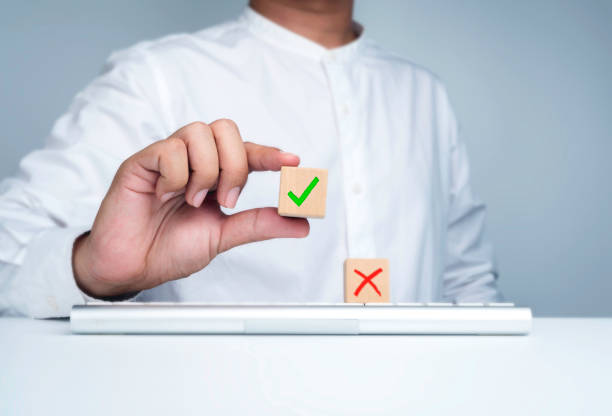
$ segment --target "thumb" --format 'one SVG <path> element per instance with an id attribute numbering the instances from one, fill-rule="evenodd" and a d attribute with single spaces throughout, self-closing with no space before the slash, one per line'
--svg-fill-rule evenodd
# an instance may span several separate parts
<path id="1" fill-rule="evenodd" d="M 278 216 L 276 208 L 268 207 L 270 208 L 257 208 L 244 211 L 225 217 L 222 222 L 218 252 L 220 253 L 236 246 L 253 242 L 266 240 L 274 238 L 302 238 L 308 236 L 310 227 L 307 220 L 302 218 L 290 218 Z"/>

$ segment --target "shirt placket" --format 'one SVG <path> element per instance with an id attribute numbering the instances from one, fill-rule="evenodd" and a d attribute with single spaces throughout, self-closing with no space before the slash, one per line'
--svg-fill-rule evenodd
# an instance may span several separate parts
<path id="1" fill-rule="evenodd" d="M 339 156 L 342 166 L 343 193 L 345 204 L 347 251 L 349 257 L 376 257 L 376 252 L 368 220 L 367 183 L 367 150 L 363 131 L 359 128 L 364 122 L 358 118 L 367 116 L 361 113 L 363 106 L 359 105 L 355 85 L 351 85 L 350 68 L 350 63 L 341 61 L 331 52 L 323 61 L 330 87 L 330 92 L 332 97 L 339 143 Z"/>

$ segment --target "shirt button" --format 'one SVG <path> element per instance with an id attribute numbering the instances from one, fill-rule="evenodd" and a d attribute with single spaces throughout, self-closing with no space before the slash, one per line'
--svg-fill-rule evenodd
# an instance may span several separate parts
<path id="1" fill-rule="evenodd" d="M 358 183 L 354 183 L 352 189 L 353 193 L 357 194 L 357 195 L 361 194 L 363 190 L 362 186 Z"/>
<path id="2" fill-rule="evenodd" d="M 342 115 L 346 116 L 350 113 L 350 109 L 348 105 L 347 104 L 343 104 L 341 107 L 341 111 Z"/>

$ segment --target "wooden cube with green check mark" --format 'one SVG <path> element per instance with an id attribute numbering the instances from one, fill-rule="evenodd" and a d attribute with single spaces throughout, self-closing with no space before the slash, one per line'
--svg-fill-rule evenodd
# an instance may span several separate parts
<path id="1" fill-rule="evenodd" d="M 326 204 L 327 178 L 327 170 L 323 169 L 306 168 L 298 167 L 281 167 L 280 189 L 278 209 L 278 214 L 282 216 L 295 217 L 323 218 L 325 216 Z"/>

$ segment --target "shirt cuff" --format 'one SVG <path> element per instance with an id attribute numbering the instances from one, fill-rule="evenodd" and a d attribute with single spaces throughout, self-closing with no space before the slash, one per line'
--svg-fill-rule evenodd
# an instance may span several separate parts
<path id="1" fill-rule="evenodd" d="M 78 286 L 74 278 L 72 263 L 73 246 L 76 238 L 88 231 L 89 227 L 68 227 L 47 230 L 39 234 L 29 242 L 26 254 L 20 267 L 20 279 L 29 280 L 28 288 L 25 299 L 29 315 L 36 318 L 69 317 L 73 305 L 81 305 L 91 301 L 115 301 L 119 299 L 96 299 L 83 292 Z M 134 299 L 139 293 L 125 296 L 121 299 L 126 301 Z"/>

